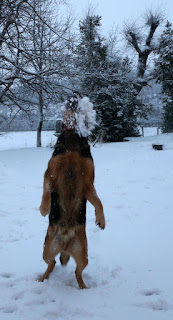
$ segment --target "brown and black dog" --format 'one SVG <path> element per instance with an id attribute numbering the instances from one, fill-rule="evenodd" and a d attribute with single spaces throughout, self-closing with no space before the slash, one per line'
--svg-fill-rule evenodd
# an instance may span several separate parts
<path id="1" fill-rule="evenodd" d="M 48 163 L 48 167 L 44 175 L 44 180 L 42 201 L 40 207 L 41 215 L 46 216 L 49 212 L 49 225 L 44 245 L 43 259 L 48 264 L 47 271 L 37 280 L 42 281 L 48 278 L 50 274 L 53 270 L 56 262 L 55 257 L 60 252 L 60 260 L 62 265 L 66 265 L 70 257 L 73 257 L 77 265 L 75 273 L 78 284 L 80 289 L 87 288 L 82 278 L 82 272 L 88 263 L 87 242 L 85 227 L 86 213 L 86 199 L 95 207 L 96 223 L 101 229 L 105 229 L 105 219 L 103 211 L 103 207 L 94 187 L 94 166 L 92 157 L 90 151 L 90 147 L 86 138 L 81 137 L 73 130 L 68 130 L 63 132 L 59 138 L 54 150 L 52 157 Z"/>

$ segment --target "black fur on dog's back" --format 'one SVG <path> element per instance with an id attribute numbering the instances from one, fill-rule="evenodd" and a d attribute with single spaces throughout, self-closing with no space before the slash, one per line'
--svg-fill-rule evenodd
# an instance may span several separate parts
<path id="1" fill-rule="evenodd" d="M 54 148 L 53 156 L 56 156 L 64 153 L 66 150 L 71 151 L 77 151 L 82 157 L 86 157 L 92 159 L 92 154 L 91 156 L 90 147 L 87 138 L 81 137 L 73 130 L 68 130 L 70 131 L 65 131 L 60 135 L 56 144 Z"/>

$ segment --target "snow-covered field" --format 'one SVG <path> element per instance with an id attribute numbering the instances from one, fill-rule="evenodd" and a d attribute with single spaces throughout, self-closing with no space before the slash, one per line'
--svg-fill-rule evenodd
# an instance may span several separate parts
<path id="1" fill-rule="evenodd" d="M 0 134 L 0 268 L 0 320 L 7 320 L 97 320 L 173 320 L 173 252 L 172 248 L 173 240 L 173 134 L 169 134 L 133 139 L 129 142 L 98 145 L 92 148 L 96 172 L 95 186 L 103 203 L 107 223 L 106 228 L 103 232 L 95 225 L 94 210 L 89 203 L 87 207 L 87 228 L 89 259 L 89 264 L 83 273 L 85 282 L 89 289 L 85 290 L 79 290 L 74 274 L 75 264 L 72 258 L 66 267 L 60 267 L 58 256 L 56 266 L 48 281 L 39 284 L 36 279 L 47 268 L 42 258 L 43 243 L 48 223 L 48 218 L 43 218 L 38 209 L 41 199 L 43 175 L 52 152 L 46 145 L 56 140 L 51 131 L 43 134 L 43 148 L 35 148 L 36 132 Z M 152 150 L 152 143 L 164 143 L 164 151 Z"/>

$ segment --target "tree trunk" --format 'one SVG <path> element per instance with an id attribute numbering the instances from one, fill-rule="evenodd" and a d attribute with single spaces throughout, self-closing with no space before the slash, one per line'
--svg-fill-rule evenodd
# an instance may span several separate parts
<path id="1" fill-rule="evenodd" d="M 43 93 L 42 89 L 40 89 L 39 98 L 39 121 L 37 129 L 37 147 L 41 147 L 41 134 L 43 123 Z"/>

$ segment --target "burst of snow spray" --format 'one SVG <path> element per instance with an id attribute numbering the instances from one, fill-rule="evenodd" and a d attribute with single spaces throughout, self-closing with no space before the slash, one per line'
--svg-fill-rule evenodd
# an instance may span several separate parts
<path id="1" fill-rule="evenodd" d="M 65 104 L 62 109 L 63 113 L 63 122 L 65 126 L 69 129 L 73 129 L 81 136 L 86 137 L 90 135 L 96 124 L 96 112 L 93 108 L 93 104 L 91 102 L 88 97 L 84 96 L 86 97 L 80 98 L 78 94 L 73 94 L 65 103 Z"/>

